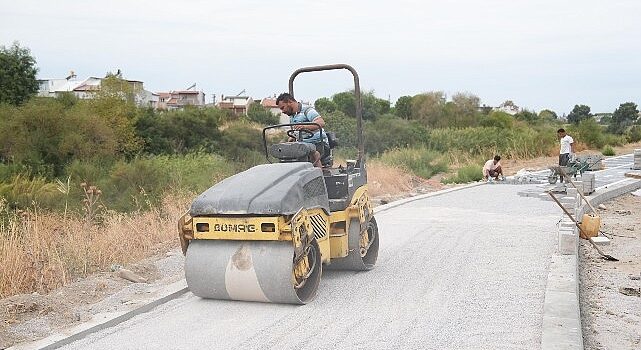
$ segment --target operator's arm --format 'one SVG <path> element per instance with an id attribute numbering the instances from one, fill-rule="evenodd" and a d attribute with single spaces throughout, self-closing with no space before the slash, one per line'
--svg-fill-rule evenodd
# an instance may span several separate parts
<path id="1" fill-rule="evenodd" d="M 310 131 L 315 131 L 319 129 L 320 128 L 316 125 L 296 125 L 292 127 L 296 130 L 300 130 L 302 129 Z M 315 118 L 314 118 L 312 122 L 315 123 L 319 124 L 321 128 L 324 128 L 325 124 L 324 120 L 320 115 Z"/>

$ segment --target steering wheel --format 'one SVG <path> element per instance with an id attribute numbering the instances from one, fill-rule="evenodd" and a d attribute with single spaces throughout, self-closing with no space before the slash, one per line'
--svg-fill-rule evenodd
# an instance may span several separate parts
<path id="1" fill-rule="evenodd" d="M 311 131 L 305 129 L 293 130 L 295 129 L 291 129 L 286 132 L 286 133 L 288 137 L 292 138 L 297 141 L 301 141 L 304 138 L 305 138 L 312 137 L 315 133 Z M 309 136 L 305 137 L 304 136 L 304 134 Z M 298 136 L 295 135 L 297 134 Z"/>

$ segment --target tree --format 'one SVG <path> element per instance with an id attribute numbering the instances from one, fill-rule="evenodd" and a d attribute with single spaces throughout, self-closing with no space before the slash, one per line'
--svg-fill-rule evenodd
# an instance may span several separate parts
<path id="1" fill-rule="evenodd" d="M 362 115 L 364 120 L 374 120 L 379 116 L 389 112 L 390 108 L 389 101 L 375 97 L 373 90 L 368 92 L 362 92 L 361 97 L 363 105 L 362 108 Z M 354 90 L 350 91 L 342 92 L 332 96 L 332 101 L 336 107 L 336 109 L 348 116 L 355 117 L 356 115 L 356 99 L 354 95 Z M 326 104 L 324 100 L 321 104 L 321 107 L 329 107 L 332 105 Z"/>
<path id="2" fill-rule="evenodd" d="M 534 123 L 538 120 L 538 116 L 537 114 L 526 109 L 524 109 L 514 115 L 514 118 L 518 120 L 522 120 L 527 122 L 528 123 Z"/>
<path id="3" fill-rule="evenodd" d="M 572 111 L 568 114 L 567 118 L 568 122 L 575 124 L 577 124 L 582 120 L 592 117 L 592 115 L 590 111 L 590 107 L 586 105 L 575 105 Z"/>
<path id="4" fill-rule="evenodd" d="M 420 121 L 424 125 L 433 127 L 443 122 L 443 117 L 444 115 L 443 110 L 446 103 L 445 94 L 441 91 L 434 91 L 417 95 L 412 98 L 412 108 L 411 119 Z"/>
<path id="5" fill-rule="evenodd" d="M 481 115 L 480 108 L 480 99 L 478 96 L 468 93 L 458 92 L 452 96 L 452 101 L 446 105 L 451 108 L 450 111 L 451 114 L 446 116 L 445 124 L 449 127 L 463 127 L 474 126 L 478 124 Z"/>
<path id="6" fill-rule="evenodd" d="M 139 111 L 136 102 L 142 91 L 142 89 L 114 75 L 108 75 L 101 81 L 100 88 L 89 102 L 91 112 L 105 119 L 111 126 L 114 131 L 117 143 L 117 149 L 121 154 L 129 156 L 135 155 L 138 151 L 142 149 L 143 143 L 141 139 L 135 134 L 135 125 Z"/>
<path id="7" fill-rule="evenodd" d="M 482 118 L 480 124 L 485 127 L 494 127 L 502 129 L 512 129 L 514 122 L 514 117 L 509 114 L 505 112 L 500 111 L 496 110 L 498 111 L 493 111 L 489 113 L 489 115 Z"/>
<path id="8" fill-rule="evenodd" d="M 558 119 L 558 115 L 553 111 L 549 109 L 544 109 L 540 111 L 538 115 L 540 119 L 545 120 L 554 120 Z"/>
<path id="9" fill-rule="evenodd" d="M 247 114 L 248 119 L 254 122 L 264 125 L 274 125 L 279 123 L 279 117 L 273 114 L 271 111 L 264 107 L 258 102 L 253 102 L 249 107 Z"/>
<path id="10" fill-rule="evenodd" d="M 150 109 L 144 111 L 135 124 L 137 136 L 144 140 L 144 152 L 154 154 L 170 154 L 201 150 L 212 151 L 216 149 L 215 144 L 220 138 L 219 123 L 225 112 L 216 108 L 198 108 L 191 105 L 182 110 L 175 110 L 157 113 Z"/>
<path id="11" fill-rule="evenodd" d="M 395 104 L 394 110 L 394 114 L 398 117 L 404 119 L 410 119 L 412 110 L 412 96 L 402 96 L 398 98 Z"/>
<path id="12" fill-rule="evenodd" d="M 337 110 L 337 105 L 330 99 L 326 97 L 322 97 L 322 98 L 317 99 L 314 104 L 315 108 L 321 115 L 325 113 L 331 113 Z"/>
<path id="13" fill-rule="evenodd" d="M 36 79 L 36 74 L 38 70 L 35 66 L 36 62 L 34 57 L 32 57 L 28 48 L 23 48 L 19 46 L 18 42 L 14 42 L 11 47 L 0 46 L 0 103 L 9 103 L 15 105 L 19 105 L 26 101 L 38 91 L 38 82 Z"/>
<path id="14" fill-rule="evenodd" d="M 512 100 L 506 100 L 506 101 L 499 105 L 499 108 L 513 115 L 519 112 L 520 111 L 520 107 L 515 104 Z"/>
<path id="15" fill-rule="evenodd" d="M 623 134 L 629 126 L 631 126 L 639 117 L 639 111 L 636 104 L 632 102 L 627 102 L 621 104 L 614 112 L 612 116 L 612 120 L 609 126 L 609 131 L 618 134 Z"/>

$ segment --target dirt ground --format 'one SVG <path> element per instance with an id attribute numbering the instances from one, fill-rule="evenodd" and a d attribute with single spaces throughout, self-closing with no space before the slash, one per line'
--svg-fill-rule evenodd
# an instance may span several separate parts
<path id="1" fill-rule="evenodd" d="M 585 349 L 611 349 L 624 350 L 641 349 L 641 197 L 628 194 L 604 204 L 606 210 L 599 210 L 603 225 L 602 229 L 611 239 L 610 244 L 602 247 L 604 252 L 618 258 L 618 262 L 604 261 L 586 241 L 581 241 L 580 258 L 580 296 L 582 323 Z"/>
<path id="2" fill-rule="evenodd" d="M 37 293 L 18 295 L 0 300 L 0 350 L 18 343 L 40 339 L 58 331 L 86 321 L 98 313 L 121 311 L 135 307 L 136 303 L 146 295 L 183 277 L 183 259 L 177 240 L 174 248 L 164 250 L 161 254 L 124 267 L 146 279 L 148 283 L 133 283 L 118 277 L 117 272 L 106 272 L 80 279 L 46 295 L 41 295 Z M 610 298 L 621 297 L 615 287 L 608 287 L 596 274 L 582 272 L 586 277 L 586 286 L 595 283 L 583 293 L 590 302 L 601 309 L 586 309 L 584 319 L 588 320 L 584 333 L 586 337 L 586 347 L 591 349 L 603 349 L 599 345 L 590 348 L 587 344 L 613 344 L 595 336 L 610 335 L 618 329 L 627 335 L 627 347 L 607 346 L 606 349 L 639 349 L 641 298 L 623 297 L 627 304 L 621 309 L 617 308 L 620 303 L 607 308 Z M 609 268 L 629 279 L 622 278 L 627 284 L 620 282 L 621 286 L 639 287 L 639 281 L 630 279 L 626 276 L 634 273 L 639 277 L 641 252 L 639 241 L 641 230 L 640 201 L 629 196 L 622 202 L 620 210 L 630 210 L 631 215 L 616 214 L 612 208 L 604 214 L 613 215 L 609 224 L 622 227 L 606 227 L 607 232 L 618 232 L 624 235 L 636 234 L 636 256 L 633 248 L 624 252 L 612 251 L 615 256 L 629 256 L 615 265 L 608 265 L 587 253 L 583 259 L 592 264 L 586 271 L 610 272 Z M 404 184 L 400 193 L 379 193 L 372 201 L 377 205 L 400 199 L 452 187 L 441 183 L 440 175 L 428 180 L 413 177 Z M 534 170 L 544 169 L 558 162 L 558 157 L 541 157 L 523 161 L 502 159 L 505 175 L 512 175 L 521 169 Z M 616 237 L 610 249 L 629 243 L 631 239 Z M 616 150 L 617 154 L 630 153 L 633 148 L 641 148 L 641 143 Z M 597 317 L 610 318 L 608 332 L 603 327 L 603 319 Z M 597 152 L 584 151 L 579 154 L 593 154 Z M 636 217 L 636 223 L 626 221 Z M 636 327 L 636 338 L 631 330 Z M 628 227 L 634 229 L 636 224 L 636 231 L 629 231 Z"/>

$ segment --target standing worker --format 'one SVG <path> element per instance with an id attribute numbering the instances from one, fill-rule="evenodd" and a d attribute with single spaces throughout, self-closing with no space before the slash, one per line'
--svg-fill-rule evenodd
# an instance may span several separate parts
<path id="1" fill-rule="evenodd" d="M 559 166 L 566 166 L 570 160 L 570 158 L 574 156 L 574 142 L 573 138 L 566 133 L 565 129 L 561 128 L 557 130 L 557 136 L 560 142 Z M 561 182 L 563 182 L 563 176 L 561 176 Z"/>
<path id="2" fill-rule="evenodd" d="M 501 156 L 497 155 L 492 159 L 488 160 L 484 165 L 483 170 L 483 180 L 486 181 L 491 177 L 494 177 L 497 181 L 500 175 L 505 180 L 502 170 L 500 162 Z"/>
<path id="3" fill-rule="evenodd" d="M 276 104 L 282 112 L 290 117 L 290 123 L 294 124 L 301 123 L 308 123 L 312 122 L 320 125 L 320 128 L 324 128 L 325 123 L 322 117 L 313 107 L 303 107 L 301 103 L 296 101 L 292 95 L 288 93 L 283 93 L 277 97 Z M 311 125 L 297 125 L 293 126 L 293 130 L 305 130 L 310 132 L 311 136 L 303 136 L 303 139 L 298 141 L 310 144 L 314 146 L 309 155 L 310 162 L 316 167 L 322 167 L 321 160 L 324 154 L 329 151 L 329 142 L 326 134 L 323 129 L 322 136 L 318 125 Z M 295 141 L 291 139 L 288 141 Z"/>

